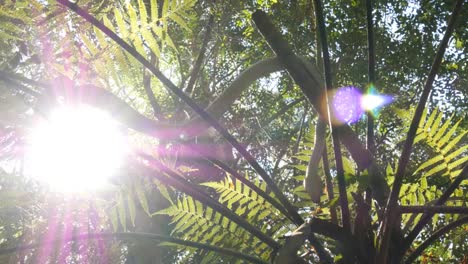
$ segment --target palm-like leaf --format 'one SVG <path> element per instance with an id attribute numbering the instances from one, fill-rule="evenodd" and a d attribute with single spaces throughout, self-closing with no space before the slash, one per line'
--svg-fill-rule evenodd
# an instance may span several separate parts
<path id="1" fill-rule="evenodd" d="M 420 165 L 414 173 L 422 172 L 422 177 L 428 177 L 436 174 L 437 173 L 454 178 L 460 173 L 461 169 L 458 169 L 459 166 L 468 160 L 468 156 L 465 155 L 468 148 L 468 146 L 466 145 L 456 149 L 457 144 L 461 141 L 468 131 L 464 130 L 460 132 L 456 131 L 461 121 L 456 122 L 448 131 L 448 129 L 452 123 L 452 118 L 449 118 L 442 124 L 443 112 L 436 110 L 431 113 L 427 120 L 421 122 L 419 126 L 415 142 L 423 141 L 424 142 L 435 151 L 436 155 Z"/>

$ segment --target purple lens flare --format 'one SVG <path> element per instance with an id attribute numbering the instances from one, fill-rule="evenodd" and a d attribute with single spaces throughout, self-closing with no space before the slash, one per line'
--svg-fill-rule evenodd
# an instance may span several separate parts
<path id="1" fill-rule="evenodd" d="M 367 110 L 374 115 L 378 115 L 378 109 L 392 102 L 393 100 L 392 96 L 378 94 L 376 89 L 371 85 L 366 94 L 362 94 L 358 88 L 351 86 L 347 86 L 338 89 L 333 92 L 331 101 L 333 114 L 336 123 L 342 123 L 351 124 L 358 121 Z"/>

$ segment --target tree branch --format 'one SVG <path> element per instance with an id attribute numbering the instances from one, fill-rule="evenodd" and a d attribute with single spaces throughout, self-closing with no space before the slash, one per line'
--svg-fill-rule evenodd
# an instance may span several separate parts
<path id="1" fill-rule="evenodd" d="M 468 217 L 464 217 L 455 221 L 440 229 L 434 233 L 427 239 L 414 251 L 408 257 L 404 263 L 409 264 L 416 260 L 425 249 L 434 242 L 438 240 L 442 236 L 444 235 L 453 229 L 454 229 L 466 223 L 468 223 Z"/>
<path id="2" fill-rule="evenodd" d="M 380 248 L 380 253 L 377 262 L 385 264 L 387 263 L 388 249 L 390 242 L 391 231 L 394 224 L 398 198 L 403 181 L 407 164 L 408 164 L 415 136 L 430 92 L 437 73 L 439 69 L 449 40 L 455 27 L 455 22 L 458 16 L 461 12 L 464 0 L 457 0 L 455 5 L 446 30 L 435 57 L 425 84 L 418 104 L 405 140 L 404 146 L 398 164 L 398 166 L 394 181 L 386 209 L 387 218 L 383 225 L 382 234 L 382 238 Z"/>
<path id="3" fill-rule="evenodd" d="M 173 243 L 184 246 L 217 252 L 224 255 L 231 256 L 249 261 L 253 263 L 263 264 L 267 264 L 267 263 L 255 257 L 244 254 L 232 249 L 218 247 L 207 244 L 195 242 L 157 234 L 136 232 L 122 232 L 118 233 L 95 233 L 79 234 L 61 239 L 51 239 L 42 241 L 39 243 L 35 243 L 9 248 L 0 249 L 0 255 L 8 254 L 42 247 L 46 246 L 59 245 L 67 242 L 83 240 L 98 239 L 112 239 L 116 238 L 124 240 L 131 239 L 141 239 L 161 241 Z"/>
<path id="4" fill-rule="evenodd" d="M 192 94 L 194 90 L 193 89 L 194 85 L 199 73 L 201 66 L 203 62 L 208 44 L 209 41 L 211 37 L 211 33 L 214 22 L 214 16 L 212 13 L 209 18 L 208 24 L 206 26 L 206 30 L 200 50 L 194 65 L 187 85 L 185 89 L 185 93 Z"/>
<path id="5" fill-rule="evenodd" d="M 434 215 L 435 214 L 468 214 L 468 207 L 464 206 L 399 206 L 399 213 L 404 214 L 417 214 L 421 213 Z"/>
<path id="6" fill-rule="evenodd" d="M 148 75 L 145 68 L 143 68 L 143 83 L 144 89 L 146 93 L 151 106 L 152 106 L 153 111 L 153 115 L 159 120 L 164 120 L 161 107 L 160 106 L 156 100 L 155 96 L 151 87 L 151 75 Z M 151 51 L 151 63 L 154 64 L 155 62 L 155 56 Z"/>
<path id="7" fill-rule="evenodd" d="M 323 166 L 325 177 L 327 192 L 328 198 L 330 202 L 334 199 L 334 192 L 332 178 L 330 171 L 330 169 L 328 157 L 327 148 L 325 148 L 323 152 L 322 157 Z M 338 221 L 338 220 L 335 206 L 331 206 L 330 208 L 330 212 L 331 222 L 337 225 Z"/>
<path id="8" fill-rule="evenodd" d="M 351 230 L 351 219 L 348 202 L 346 188 L 346 183 L 344 177 L 344 171 L 342 157 L 339 134 L 331 127 L 332 121 L 332 115 L 331 117 L 332 109 L 327 96 L 325 96 L 326 105 L 329 113 L 328 119 L 331 129 L 332 139 L 335 158 L 335 162 L 337 173 L 338 187 L 340 196 L 339 198 L 341 210 L 343 228 L 349 233 Z M 315 12 L 320 39 L 322 49 L 322 53 L 324 65 L 325 84 L 327 92 L 333 89 L 331 67 L 329 55 L 325 23 L 324 21 L 323 8 L 320 0 L 314 0 Z"/>
<path id="9" fill-rule="evenodd" d="M 376 76 L 375 75 L 375 47 L 373 27 L 372 8 L 372 0 L 366 0 L 366 6 L 367 28 L 368 55 L 368 82 L 369 88 L 375 85 Z M 367 148 L 373 156 L 375 153 L 375 147 L 374 124 L 374 119 L 371 111 L 367 111 Z"/>

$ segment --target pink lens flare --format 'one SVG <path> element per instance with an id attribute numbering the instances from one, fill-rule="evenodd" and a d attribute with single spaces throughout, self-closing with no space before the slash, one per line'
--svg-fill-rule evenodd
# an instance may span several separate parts
<path id="1" fill-rule="evenodd" d="M 335 118 L 341 123 L 351 124 L 357 122 L 361 118 L 365 111 L 370 111 L 373 115 L 377 115 L 378 109 L 394 101 L 392 96 L 378 94 L 374 87 L 372 85 L 366 94 L 362 94 L 358 88 L 352 86 L 348 86 L 337 89 L 333 94 L 331 102 L 332 104 L 332 110 Z"/>

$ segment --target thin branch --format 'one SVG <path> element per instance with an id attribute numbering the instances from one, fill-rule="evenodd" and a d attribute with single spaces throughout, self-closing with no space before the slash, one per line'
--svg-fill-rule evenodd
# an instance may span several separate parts
<path id="1" fill-rule="evenodd" d="M 265 121 L 261 123 L 261 126 L 264 127 L 269 125 L 270 123 L 286 113 L 287 112 L 292 108 L 298 104 L 305 100 L 305 99 L 306 98 L 302 97 L 290 103 L 285 105 L 269 118 Z"/>
<path id="2" fill-rule="evenodd" d="M 9 254 L 22 251 L 29 250 L 46 246 L 59 245 L 67 242 L 83 240 L 98 239 L 112 239 L 116 238 L 121 240 L 136 239 L 155 240 L 161 242 L 168 242 L 184 246 L 217 252 L 224 255 L 231 256 L 249 261 L 253 263 L 264 264 L 268 264 L 262 260 L 255 257 L 243 254 L 236 250 L 214 246 L 212 245 L 185 240 L 163 235 L 150 233 L 134 232 L 129 232 L 109 233 L 105 233 L 93 233 L 79 234 L 61 239 L 51 239 L 42 241 L 38 243 L 34 243 L 25 245 L 21 245 L 16 247 L 0 249 L 0 255 Z"/>
<path id="3" fill-rule="evenodd" d="M 322 155 L 323 169 L 324 169 L 325 179 L 327 191 L 329 201 L 335 200 L 334 199 L 334 191 L 331 173 L 330 174 L 330 169 L 328 157 L 327 148 L 325 148 Z M 336 210 L 336 206 L 331 206 L 330 211 L 331 222 L 335 224 L 339 223 L 338 222 Z"/>
<path id="4" fill-rule="evenodd" d="M 264 169 L 260 165 L 252 155 L 214 118 L 182 91 L 160 71 L 156 68 L 131 46 L 123 40 L 114 32 L 107 27 L 76 4 L 66 0 L 56 0 L 61 4 L 68 7 L 77 14 L 101 30 L 105 34 L 131 55 L 144 66 L 170 90 L 186 103 L 190 107 L 203 119 L 221 134 L 245 159 L 267 184 L 286 209 L 291 217 L 295 219 L 296 224 L 303 224 L 303 219 Z"/>
<path id="5" fill-rule="evenodd" d="M 346 188 L 346 184 L 344 176 L 344 172 L 340 142 L 340 138 L 336 131 L 331 126 L 331 114 L 332 110 L 327 96 L 326 97 L 329 116 L 328 121 L 330 124 L 333 142 L 333 146 L 335 157 L 335 162 L 337 173 L 338 187 L 340 196 L 339 198 L 341 210 L 343 228 L 349 232 L 351 229 L 351 219 L 348 202 Z M 331 66 L 328 48 L 327 37 L 322 4 L 320 0 L 314 0 L 315 12 L 320 39 L 322 49 L 322 53 L 324 65 L 325 85 L 327 90 L 329 91 L 333 89 L 332 80 Z"/>
<path id="6" fill-rule="evenodd" d="M 371 88 L 375 83 L 376 77 L 375 70 L 375 45 L 373 28 L 372 5 L 372 0 L 366 0 L 367 27 L 368 54 L 368 84 Z M 372 112 L 368 110 L 367 115 L 367 147 L 372 154 L 375 155 L 375 147 L 374 124 L 374 120 Z"/>
<path id="7" fill-rule="evenodd" d="M 464 224 L 468 223 L 468 217 L 464 217 L 455 221 L 440 229 L 434 233 L 427 239 L 414 251 L 408 257 L 405 262 L 407 264 L 414 263 L 412 262 L 416 260 L 416 258 L 420 256 L 423 251 L 429 246 L 436 241 L 440 239 L 440 237 L 444 235 L 453 229 L 454 229 Z"/>
<path id="8" fill-rule="evenodd" d="M 306 99 L 302 97 L 302 98 L 296 100 L 290 103 L 285 105 L 279 110 L 269 118 L 265 121 L 259 124 L 259 128 L 263 129 L 269 126 L 271 122 L 272 122 L 278 118 L 283 115 L 292 108 L 301 102 L 305 100 Z M 247 145 L 248 144 L 258 135 L 258 131 L 254 131 L 245 141 Z M 297 144 L 296 143 L 294 149 L 296 149 Z M 295 153 L 294 150 L 293 153 Z"/>
<path id="9" fill-rule="evenodd" d="M 152 89 L 151 86 L 151 75 L 148 75 L 145 68 L 143 68 L 143 83 L 144 89 L 149 100 L 153 110 L 153 115 L 159 120 L 163 120 L 164 118 L 163 117 L 162 110 L 156 99 Z M 155 62 L 155 56 L 152 52 L 151 55 L 151 63 L 154 64 Z"/>
<path id="10" fill-rule="evenodd" d="M 214 22 L 214 16 L 212 13 L 209 18 L 208 24 L 206 26 L 206 30 L 200 50 L 194 65 L 187 85 L 185 89 L 185 92 L 192 95 L 193 97 L 193 88 L 196 80 L 200 71 L 201 66 L 203 62 L 208 44 L 209 41 L 211 37 L 211 33 Z"/>
<path id="11" fill-rule="evenodd" d="M 305 123 L 308 111 L 308 109 L 307 105 L 305 106 L 304 107 L 304 111 L 303 111 L 300 123 L 298 132 L 299 132 L 295 143 L 293 147 L 292 153 L 294 154 L 298 152 L 299 146 L 303 136 L 304 130 L 306 124 Z M 297 169 L 295 168 L 294 167 L 295 174 Z"/>
<path id="12" fill-rule="evenodd" d="M 462 181 L 468 178 L 468 163 L 465 163 L 464 167 L 460 173 L 434 204 L 436 206 L 441 206 L 447 201 L 454 191 L 458 188 Z M 403 254 L 410 246 L 413 241 L 419 234 L 424 227 L 432 218 L 434 214 L 433 213 L 429 213 L 423 215 L 413 229 L 408 235 L 403 242 L 401 246 L 401 254 Z"/>
<path id="13" fill-rule="evenodd" d="M 327 193 L 329 201 L 334 200 L 334 194 L 332 178 L 330 171 L 330 167 L 328 157 L 327 144 L 323 151 L 322 155 L 323 171 L 324 169 L 326 187 L 327 189 Z M 315 32 L 316 56 L 316 64 L 319 70 L 324 68 L 323 64 L 322 53 L 320 39 L 320 33 L 317 29 L 317 24 L 318 22 L 316 18 L 315 12 L 312 10 L 310 15 L 311 15 L 311 23 L 312 31 Z M 331 222 L 338 225 L 338 220 L 335 206 L 330 208 L 330 212 Z M 311 9 L 316 9 L 314 6 L 313 0 L 310 0 Z"/>
<path id="14" fill-rule="evenodd" d="M 390 243 L 391 231 L 394 224 L 398 198 L 405 173 L 406 167 L 409 161 L 415 136 L 430 92 L 437 73 L 439 69 L 449 40 L 455 27 L 455 22 L 458 16 L 461 12 L 464 0 L 458 0 L 455 5 L 446 30 L 435 57 L 425 84 L 418 104 L 409 129 L 407 134 L 402 153 L 399 159 L 398 166 L 394 181 L 386 209 L 387 219 L 383 224 L 381 245 L 380 246 L 380 253 L 377 262 L 387 264 L 388 248 Z"/>
<path id="15" fill-rule="evenodd" d="M 435 214 L 468 214 L 468 207 L 464 206 L 399 206 L 399 213 L 404 214 L 417 214 L 422 213 L 434 215 Z"/>

